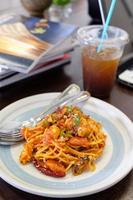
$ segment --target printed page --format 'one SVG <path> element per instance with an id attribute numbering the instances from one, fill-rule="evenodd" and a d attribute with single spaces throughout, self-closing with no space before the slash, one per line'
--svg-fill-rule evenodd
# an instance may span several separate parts
<path id="1" fill-rule="evenodd" d="M 15 15 L 10 16 L 1 17 L 3 23 L 0 24 L 0 64 L 18 72 L 27 73 L 31 71 L 41 60 L 42 63 L 42 56 L 43 58 L 44 63 L 45 61 L 44 57 L 49 54 L 50 51 L 56 47 L 57 47 L 62 44 L 64 40 L 69 38 L 77 28 L 77 27 L 78 26 L 61 23 L 47 21 L 46 19 L 42 19 L 35 17 L 31 17 L 29 18 Z"/>

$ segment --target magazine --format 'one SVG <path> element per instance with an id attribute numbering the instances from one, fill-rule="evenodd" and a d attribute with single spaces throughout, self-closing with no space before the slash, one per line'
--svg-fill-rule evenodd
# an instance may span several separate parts
<path id="1" fill-rule="evenodd" d="M 65 54 L 63 55 L 61 56 L 63 57 L 59 57 L 61 58 L 55 61 L 46 62 L 40 66 L 39 66 L 37 70 L 32 71 L 26 74 L 13 71 L 9 69 L 4 70 L 2 75 L 2 73 L 0 73 L 0 89 L 6 88 L 5 87 L 17 82 L 21 82 L 20 81 L 28 79 L 40 74 L 48 70 L 49 70 L 60 67 L 60 68 L 67 64 L 71 62 L 71 55 L 69 54 Z"/>
<path id="2" fill-rule="evenodd" d="M 31 17 L 19 16 L 15 14 L 11 14 L 9 15 L 4 15 L 0 17 L 0 65 L 4 67 L 8 67 L 10 69 L 23 73 L 28 73 L 36 69 L 36 67 L 42 63 L 47 62 L 53 60 L 58 57 L 59 52 L 59 48 L 61 52 L 61 47 L 64 41 L 71 37 L 77 29 L 76 25 L 67 24 L 59 22 L 55 22 L 47 21 L 46 19 L 42 19 L 37 17 Z"/>

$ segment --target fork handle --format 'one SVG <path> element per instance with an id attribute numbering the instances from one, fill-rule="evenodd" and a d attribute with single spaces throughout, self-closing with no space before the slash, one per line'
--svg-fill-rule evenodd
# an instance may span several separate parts
<path id="1" fill-rule="evenodd" d="M 39 122 L 48 114 L 55 111 L 58 107 L 61 107 L 66 105 L 77 104 L 82 102 L 82 103 L 88 100 L 90 96 L 90 93 L 86 91 L 83 91 L 79 92 L 79 93 L 75 95 L 70 98 L 67 98 L 64 102 L 64 99 L 62 99 L 54 104 L 55 105 L 51 106 L 44 112 L 40 115 L 39 116 L 38 118 L 34 119 L 33 118 L 32 125 L 33 126 L 34 126 Z"/>
<path id="2" fill-rule="evenodd" d="M 61 94 L 56 97 L 51 103 L 50 106 L 51 106 L 51 104 L 53 105 L 60 100 L 63 99 L 65 100 L 66 96 L 67 98 L 70 97 L 74 96 L 74 95 L 79 93 L 80 91 L 80 87 L 79 86 L 75 84 L 72 84 L 70 85 L 62 92 L 61 93 Z"/>
<path id="3" fill-rule="evenodd" d="M 80 87 L 79 86 L 75 84 L 72 84 L 70 85 L 60 94 L 55 98 L 54 98 L 50 104 L 51 105 L 48 105 L 45 111 L 34 117 L 29 119 L 30 120 L 25 121 L 22 123 L 22 127 L 33 126 L 35 126 L 38 122 L 42 120 L 45 115 L 46 117 L 46 113 L 47 114 L 52 110 L 53 110 L 54 107 L 57 107 L 58 103 L 59 105 L 63 102 L 64 102 L 69 99 L 73 97 L 78 94 L 79 94 L 80 90 Z"/>

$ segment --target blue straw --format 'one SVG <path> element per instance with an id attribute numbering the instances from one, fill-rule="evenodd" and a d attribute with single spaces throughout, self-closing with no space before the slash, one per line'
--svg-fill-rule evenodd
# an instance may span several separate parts
<path id="1" fill-rule="evenodd" d="M 100 43 L 97 49 L 97 53 L 99 53 L 100 52 L 102 48 L 103 42 L 106 36 L 108 27 L 113 13 L 114 7 L 115 9 L 116 0 L 112 0 L 108 14 L 105 24 L 103 30 Z"/>

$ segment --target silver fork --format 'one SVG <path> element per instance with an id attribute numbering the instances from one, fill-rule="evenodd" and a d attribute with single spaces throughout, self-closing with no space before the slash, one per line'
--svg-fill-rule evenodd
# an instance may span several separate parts
<path id="1" fill-rule="evenodd" d="M 7 127 L 5 124 L 4 127 L 0 128 L 0 143 L 4 140 L 5 142 L 6 138 L 8 141 L 15 141 L 13 140 L 19 141 L 23 139 L 21 134 L 20 133 L 20 129 L 23 127 L 27 127 L 27 126 L 31 127 L 35 126 L 38 122 L 42 120 L 44 116 L 50 112 L 51 108 L 52 108 L 58 103 L 60 103 L 70 98 L 71 98 L 76 95 L 80 92 L 80 88 L 79 86 L 75 84 L 71 84 L 60 94 L 55 98 L 52 101 L 47 107 L 44 112 L 43 112 L 38 115 L 33 117 L 26 121 L 20 122 L 22 123 L 17 123 L 17 125 L 16 126 L 16 122 L 7 122 L 6 124 L 10 126 L 12 128 L 4 128 Z M 13 127 L 11 126 L 13 123 Z M 15 123 L 15 127 L 14 125 Z"/>
<path id="2" fill-rule="evenodd" d="M 27 125 L 29 126 L 29 125 L 33 127 L 34 126 L 45 117 L 48 113 L 53 112 L 60 106 L 61 107 L 65 105 L 74 104 L 84 103 L 90 96 L 90 94 L 88 92 L 85 91 L 79 92 L 73 96 L 70 97 L 70 94 L 68 99 L 68 95 L 67 98 L 62 98 L 46 110 L 46 112 L 40 113 L 42 114 L 38 116 L 40 117 L 35 118 L 35 121 L 33 121 L 33 117 L 31 123 L 28 123 L 29 121 L 26 123 L 25 122 L 21 124 L 22 125 L 18 127 L 10 130 L 0 130 L 0 144 L 7 145 L 11 145 L 15 143 L 23 140 L 24 139 L 20 132 L 20 129 Z"/>

